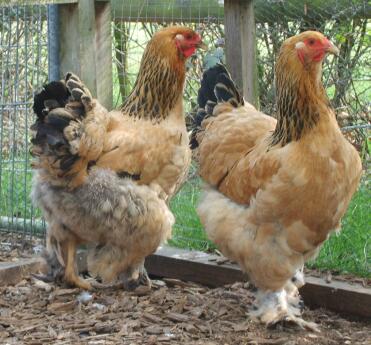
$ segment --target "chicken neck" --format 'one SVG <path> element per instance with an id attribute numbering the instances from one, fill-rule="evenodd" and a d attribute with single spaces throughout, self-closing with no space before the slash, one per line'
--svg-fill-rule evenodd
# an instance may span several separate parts
<path id="1" fill-rule="evenodd" d="M 276 75 L 277 99 L 276 103 L 277 109 L 276 117 L 277 119 L 277 124 L 271 138 L 271 146 L 278 144 L 283 146 L 293 141 L 297 141 L 314 128 L 320 120 L 328 115 L 330 104 L 321 81 L 322 71 L 321 63 L 301 70 L 290 68 L 277 64 Z"/>
<path id="2" fill-rule="evenodd" d="M 159 122 L 167 118 L 181 96 L 185 78 L 185 68 L 184 63 L 175 63 L 170 59 L 154 53 L 149 49 L 144 53 L 138 76 L 133 89 L 131 93 L 121 107 L 122 112 L 136 118 L 152 120 L 154 122 Z"/>

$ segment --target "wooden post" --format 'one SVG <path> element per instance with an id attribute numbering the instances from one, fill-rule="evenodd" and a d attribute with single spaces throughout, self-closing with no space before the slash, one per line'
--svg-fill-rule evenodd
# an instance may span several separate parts
<path id="1" fill-rule="evenodd" d="M 256 57 L 256 44 L 255 29 L 254 4 L 253 0 L 243 1 L 241 6 L 242 8 L 240 20 L 241 28 L 240 26 L 241 34 L 241 58 L 242 68 L 243 90 L 244 98 L 256 106 L 259 106 L 258 79 Z"/>
<path id="2" fill-rule="evenodd" d="M 78 3 L 59 5 L 60 31 L 60 69 L 61 77 L 68 71 L 76 73 L 84 82 L 95 97 L 108 109 L 112 109 L 112 56 L 111 52 L 112 48 L 111 33 L 111 10 L 109 1 L 100 1 L 99 3 L 92 0 L 79 0 Z"/>
<path id="3" fill-rule="evenodd" d="M 229 70 L 233 79 L 241 91 L 243 89 L 242 72 L 242 55 L 241 50 L 240 19 L 240 0 L 224 0 L 224 13 L 225 35 L 225 44 L 226 62 Z"/>
<path id="4" fill-rule="evenodd" d="M 228 68 L 233 78 L 240 89 L 243 90 L 243 94 L 245 99 L 256 106 L 259 104 L 258 91 L 258 81 L 255 51 L 255 31 L 254 4 L 253 0 L 225 0 L 224 5 L 225 30 L 226 46 L 226 60 Z"/>
<path id="5" fill-rule="evenodd" d="M 97 93 L 99 101 L 109 110 L 112 110 L 113 95 L 112 56 L 112 34 L 111 30 L 112 26 L 111 10 L 110 1 L 98 2 L 95 7 L 96 15 L 96 59 Z"/>
<path id="6" fill-rule="evenodd" d="M 79 54 L 80 76 L 89 88 L 93 95 L 97 95 L 96 77 L 96 51 L 97 49 L 95 39 L 96 34 L 95 19 L 95 0 L 80 0 L 78 3 L 78 25 L 79 45 L 80 47 Z"/>

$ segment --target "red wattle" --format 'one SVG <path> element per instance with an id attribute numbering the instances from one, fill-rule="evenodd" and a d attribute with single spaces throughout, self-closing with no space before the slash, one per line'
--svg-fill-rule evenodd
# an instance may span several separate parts
<path id="1" fill-rule="evenodd" d="M 191 56 L 195 52 L 196 48 L 197 47 L 192 46 L 191 47 L 185 48 L 182 49 L 182 51 L 183 55 L 187 58 Z"/>

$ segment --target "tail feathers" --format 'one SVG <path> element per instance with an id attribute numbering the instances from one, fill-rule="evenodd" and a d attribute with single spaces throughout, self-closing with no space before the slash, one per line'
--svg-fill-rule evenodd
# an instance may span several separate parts
<path id="1" fill-rule="evenodd" d="M 207 114 L 211 116 L 215 105 L 219 103 L 231 103 L 235 108 L 244 104 L 243 99 L 226 68 L 222 64 L 218 64 L 204 72 L 200 88 L 198 92 L 198 104 L 199 108 L 207 110 Z"/>
<path id="2" fill-rule="evenodd" d="M 233 107 L 238 107 L 244 104 L 243 99 L 236 87 L 229 74 L 223 73 L 219 75 L 216 85 L 215 84 L 214 91 L 217 99 L 217 103 L 230 103 Z"/>
<path id="3" fill-rule="evenodd" d="M 221 64 L 218 64 L 204 72 L 197 98 L 199 108 L 195 116 L 194 115 L 192 126 L 191 146 L 192 150 L 198 146 L 197 133 L 201 131 L 202 121 L 213 115 L 214 109 L 217 104 L 228 103 L 233 107 L 238 107 L 244 105 L 244 101 L 225 66 Z"/>
<path id="4" fill-rule="evenodd" d="M 72 152 L 70 142 L 70 138 L 66 137 L 65 129 L 73 123 L 79 124 L 86 114 L 84 106 L 80 99 L 74 99 L 73 89 L 71 93 L 69 86 L 69 81 L 74 81 L 74 86 L 79 79 L 71 73 L 68 73 L 64 79 L 59 81 L 53 81 L 45 85 L 41 91 L 34 96 L 34 100 L 33 109 L 37 117 L 36 122 L 30 127 L 33 135 L 31 141 L 32 145 L 30 153 L 36 158 L 33 163 L 33 168 L 43 168 L 49 170 L 52 176 L 59 178 L 65 175 L 78 159 L 76 152 Z"/>
<path id="5" fill-rule="evenodd" d="M 65 81 L 61 80 L 62 81 L 53 81 L 48 84 L 44 85 L 42 91 L 34 96 L 34 102 L 33 109 L 38 118 L 38 120 L 43 121 L 48 113 L 47 108 L 53 108 L 64 107 L 68 101 L 70 94 L 67 88 Z"/>

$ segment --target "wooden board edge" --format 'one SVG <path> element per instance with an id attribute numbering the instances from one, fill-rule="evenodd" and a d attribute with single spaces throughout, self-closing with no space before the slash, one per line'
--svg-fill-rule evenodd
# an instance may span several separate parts
<path id="1" fill-rule="evenodd" d="M 218 287 L 240 281 L 248 281 L 247 277 L 236 264 L 226 263 L 220 264 L 220 257 L 206 253 L 162 246 L 156 253 L 147 257 L 145 265 L 149 274 L 154 276 L 179 279 L 185 281 L 191 281 L 212 287 Z M 313 308 L 319 307 L 345 314 L 369 318 L 371 317 L 371 288 L 364 288 L 361 284 L 335 280 L 329 283 L 318 277 L 306 276 L 306 283 L 300 290 L 306 306 Z M 31 273 L 36 273 L 44 270 L 44 262 L 40 257 L 12 262 L 0 262 L 0 286 L 16 284 Z M 87 271 L 86 256 L 86 250 L 80 250 L 77 255 L 77 262 L 80 272 Z"/>
<path id="2" fill-rule="evenodd" d="M 237 281 L 247 281 L 248 277 L 242 272 L 238 265 L 230 263 L 219 265 L 220 257 L 210 254 L 194 251 L 185 250 L 163 246 L 157 252 L 146 259 L 146 266 L 148 273 L 157 276 L 197 282 L 208 286 L 215 287 L 233 283 Z M 306 284 L 300 289 L 305 305 L 311 308 L 325 308 L 340 313 L 369 318 L 371 317 L 371 289 L 363 287 L 360 283 L 350 283 L 345 281 L 335 280 L 329 283 L 319 277 L 305 276 Z"/>
<path id="3" fill-rule="evenodd" d="M 0 262 L 0 286 L 13 285 L 17 284 L 23 279 L 27 277 L 32 273 L 38 273 L 43 271 L 45 267 L 45 263 L 43 259 L 39 258 L 31 258 L 29 259 L 22 259 L 18 261 L 14 262 Z"/>

